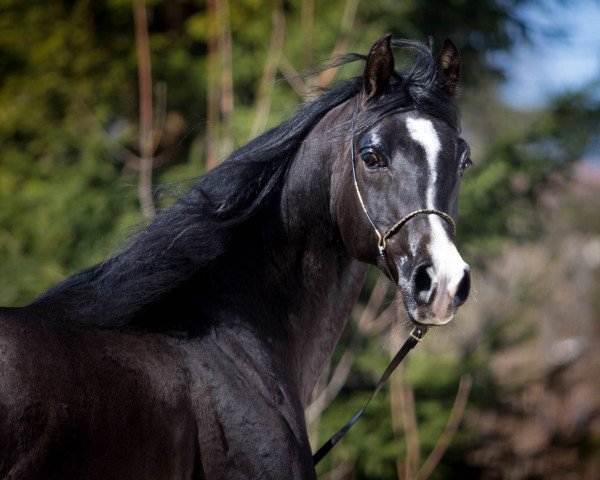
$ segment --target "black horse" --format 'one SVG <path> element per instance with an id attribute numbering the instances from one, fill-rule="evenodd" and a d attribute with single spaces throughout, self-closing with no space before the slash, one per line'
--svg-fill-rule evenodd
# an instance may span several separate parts
<path id="1" fill-rule="evenodd" d="M 203 177 L 192 190 L 145 229 L 120 254 L 53 287 L 24 308 L 0 309 L 0 479 L 59 479 L 316 478 L 302 409 L 337 342 L 359 293 L 369 263 L 377 265 L 399 286 L 411 321 L 429 326 L 447 323 L 469 294 L 469 271 L 453 244 L 460 178 L 470 162 L 468 145 L 459 136 L 458 112 L 453 100 L 456 93 L 460 64 L 457 48 L 447 40 L 437 58 L 426 45 L 383 37 L 374 44 L 368 56 L 353 55 L 345 60 L 366 60 L 363 77 L 350 79 L 302 107 L 291 119 L 254 140 Z M 391 46 L 407 47 L 415 54 L 412 66 L 395 72 Z"/>

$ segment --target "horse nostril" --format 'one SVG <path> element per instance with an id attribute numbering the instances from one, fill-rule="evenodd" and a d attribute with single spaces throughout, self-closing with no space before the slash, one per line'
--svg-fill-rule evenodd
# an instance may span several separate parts
<path id="1" fill-rule="evenodd" d="M 463 277 L 460 282 L 457 288 L 453 301 L 454 307 L 459 307 L 464 304 L 468 297 L 469 296 L 471 283 L 470 278 L 470 273 L 468 267 L 464 271 Z"/>
<path id="2" fill-rule="evenodd" d="M 413 276 L 414 297 L 418 304 L 423 305 L 430 303 L 433 293 L 434 287 L 432 277 L 430 273 L 432 265 L 428 263 L 422 264 L 415 269 Z"/>

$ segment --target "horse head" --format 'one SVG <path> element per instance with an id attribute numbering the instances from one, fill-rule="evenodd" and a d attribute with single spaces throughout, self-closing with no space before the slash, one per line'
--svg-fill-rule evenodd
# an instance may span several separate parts
<path id="1" fill-rule="evenodd" d="M 461 137 L 453 98 L 456 94 L 460 67 L 459 52 L 451 41 L 446 41 L 435 62 L 419 64 L 419 58 L 410 72 L 395 72 L 391 38 L 388 34 L 374 44 L 366 60 L 361 93 L 354 99 L 350 137 L 347 142 L 347 150 L 340 158 L 337 199 L 335 203 L 336 215 L 343 241 L 350 254 L 362 261 L 377 265 L 397 284 L 403 295 L 404 304 L 411 320 L 422 325 L 443 325 L 450 321 L 458 308 L 466 301 L 470 290 L 469 268 L 460 255 L 455 244 L 459 186 L 465 169 L 470 165 L 469 146 Z"/>

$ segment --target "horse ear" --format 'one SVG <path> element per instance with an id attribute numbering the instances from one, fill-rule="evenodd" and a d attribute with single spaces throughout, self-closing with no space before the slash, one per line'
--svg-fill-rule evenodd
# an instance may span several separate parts
<path id="1" fill-rule="evenodd" d="M 367 100 L 383 92 L 388 87 L 394 68 L 394 59 L 391 47 L 391 34 L 387 34 L 376 41 L 370 50 L 363 75 L 363 87 Z"/>
<path id="2" fill-rule="evenodd" d="M 458 49 L 450 39 L 446 39 L 442 48 L 437 58 L 437 71 L 438 81 L 444 90 L 450 97 L 454 97 L 457 95 L 459 87 L 460 65 L 460 57 Z"/>

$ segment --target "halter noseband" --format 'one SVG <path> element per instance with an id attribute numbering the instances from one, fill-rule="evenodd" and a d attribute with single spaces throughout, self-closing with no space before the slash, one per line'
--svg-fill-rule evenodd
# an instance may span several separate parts
<path id="1" fill-rule="evenodd" d="M 412 219 L 422 214 L 432 214 L 437 215 L 446 221 L 452 228 L 454 236 L 456 232 L 456 225 L 451 216 L 444 212 L 436 209 L 430 208 L 416 210 L 403 217 L 384 234 L 380 232 L 369 214 L 363 199 L 357 180 L 354 142 L 355 130 L 355 120 L 358 110 L 358 102 L 356 102 L 352 120 L 351 155 L 353 180 L 358 199 L 365 214 L 376 234 L 378 241 L 378 251 L 383 260 L 385 267 L 390 278 L 394 280 L 386 251 L 387 240 L 400 231 L 401 228 Z"/>

